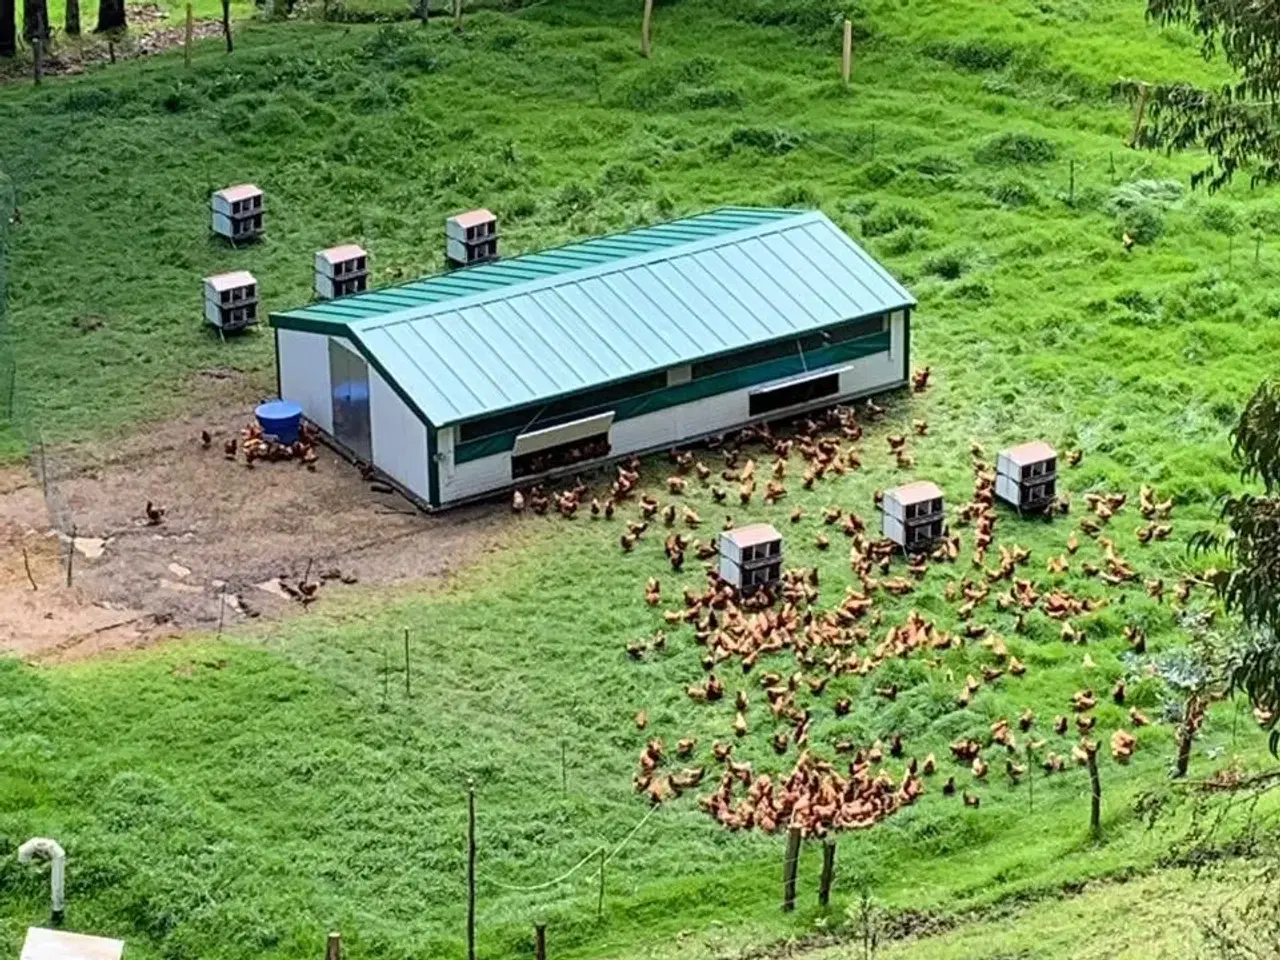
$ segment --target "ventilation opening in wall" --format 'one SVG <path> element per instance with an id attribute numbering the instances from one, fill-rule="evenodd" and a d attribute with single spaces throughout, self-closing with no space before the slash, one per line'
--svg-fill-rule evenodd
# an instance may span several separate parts
<path id="1" fill-rule="evenodd" d="M 512 477 L 516 479 L 537 475 L 563 467 L 608 456 L 611 450 L 608 432 L 591 437 L 562 444 L 532 453 L 512 457 Z"/>
<path id="2" fill-rule="evenodd" d="M 805 404 L 839 393 L 839 371 L 810 378 L 751 393 L 749 399 L 749 415 L 754 417 L 774 411 Z"/>
<path id="3" fill-rule="evenodd" d="M 611 411 L 567 423 L 522 434 L 516 438 L 512 453 L 512 478 L 517 479 L 540 474 L 566 466 L 607 456 L 611 452 L 610 431 L 615 414 Z"/>

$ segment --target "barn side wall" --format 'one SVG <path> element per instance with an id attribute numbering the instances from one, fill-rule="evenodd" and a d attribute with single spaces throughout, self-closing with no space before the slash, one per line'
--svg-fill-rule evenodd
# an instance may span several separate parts
<path id="1" fill-rule="evenodd" d="M 328 336 L 288 329 L 277 329 L 279 387 L 282 398 L 298 403 L 302 408 L 304 416 L 328 434 L 332 434 L 333 428 Z"/>
<path id="2" fill-rule="evenodd" d="M 708 397 L 617 422 L 612 426 L 610 459 L 627 454 L 671 446 L 695 437 L 727 431 L 751 422 L 749 411 L 749 395 L 767 385 L 761 384 Z M 485 495 L 512 485 L 510 451 L 457 463 L 454 456 L 456 435 L 454 427 L 437 431 L 440 458 L 440 501 L 445 505 Z M 825 406 L 901 385 L 905 345 L 903 317 L 899 314 L 890 322 L 890 349 L 831 367 L 809 371 L 816 374 L 826 370 L 841 370 L 839 396 L 823 398 L 816 406 Z M 791 411 L 781 410 L 756 419 L 774 419 L 787 415 Z"/>
<path id="3" fill-rule="evenodd" d="M 418 417 L 400 398 L 375 369 L 369 368 L 369 375 L 373 462 L 376 467 L 425 502 L 429 499 L 427 428 Z"/>

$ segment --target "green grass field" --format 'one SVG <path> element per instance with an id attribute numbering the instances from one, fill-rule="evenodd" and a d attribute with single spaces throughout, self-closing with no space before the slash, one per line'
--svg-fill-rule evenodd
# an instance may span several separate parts
<path id="1" fill-rule="evenodd" d="M 888 421 L 868 431 L 864 471 L 734 516 L 783 524 L 792 563 L 820 565 L 831 606 L 848 578 L 842 538 L 825 554 L 811 545 L 821 507 L 834 502 L 870 517 L 872 491 L 896 479 L 882 437 L 926 417 L 931 435 L 911 442 L 918 469 L 961 501 L 971 488 L 967 447 L 1042 437 L 1086 456 L 1063 480 L 1074 493 L 1153 486 L 1176 499 L 1174 540 L 1140 549 L 1132 506 L 1112 521 L 1117 546 L 1145 575 L 1174 580 L 1191 568 L 1185 538 L 1212 515 L 1211 498 L 1237 484 L 1224 436 L 1245 396 L 1275 365 L 1280 213 L 1276 192 L 1239 185 L 1212 199 L 1184 189 L 1202 159 L 1129 152 L 1130 111 L 1106 92 L 1117 77 L 1214 79 L 1188 34 L 1146 26 L 1138 0 L 867 2 L 858 17 L 854 87 L 840 90 L 835 9 L 821 2 L 659 3 L 652 61 L 637 57 L 638 3 L 572 1 L 468 16 L 466 28 L 242 22 L 235 56 L 203 43 L 187 71 L 176 53 L 42 85 L 0 87 L 0 172 L 20 193 L 23 222 L 9 237 L 10 341 L 18 366 L 19 423 L 0 434 L 6 456 L 20 458 L 34 429 L 53 442 L 87 442 L 200 408 L 199 369 L 233 367 L 265 395 L 274 381 L 268 335 L 220 343 L 200 326 L 200 276 L 236 265 L 257 273 L 270 310 L 308 300 L 312 250 L 349 239 L 369 247 L 379 284 L 437 269 L 445 214 L 484 203 L 499 211 L 508 254 L 732 202 L 821 207 L 892 267 L 920 298 L 912 358 L 936 371 L 929 393 L 896 401 Z M 641 594 L 652 574 L 672 599 L 700 573 L 671 576 L 652 537 L 631 557 L 617 552 L 618 525 L 524 518 L 484 561 L 442 589 L 351 603 L 217 642 L 201 638 L 143 654 L 55 669 L 0 663 L 0 938 L 9 950 L 44 909 L 44 879 L 15 865 L 11 845 L 33 832 L 67 843 L 72 926 L 127 937 L 134 958 L 315 956 L 328 928 L 342 929 L 354 957 L 462 956 L 467 780 L 478 784 L 480 954 L 489 958 L 529 953 L 533 923 L 546 920 L 555 956 L 635 956 L 724 930 L 756 944 L 837 923 L 863 883 L 888 909 L 944 914 L 1155 866 L 1181 826 L 1177 815 L 1151 831 L 1133 809 L 1142 793 L 1163 788 L 1174 745 L 1169 725 L 1146 727 L 1128 767 L 1104 758 L 1104 843 L 1087 836 L 1087 780 L 1079 769 L 1011 788 L 995 763 L 977 812 L 936 791 L 877 830 L 843 838 L 834 913 L 816 909 L 817 849 L 802 860 L 802 909 L 790 917 L 777 910 L 781 840 L 724 833 L 687 797 L 655 813 L 607 866 L 602 917 L 595 866 L 535 892 L 600 847 L 620 844 L 647 813 L 629 782 L 645 735 L 726 737 L 733 710 L 693 705 L 681 691 L 702 672 L 686 630 L 659 659 L 629 663 L 622 647 L 662 624 Z M 980 614 L 1030 668 L 954 710 L 960 680 L 990 658 L 977 643 L 945 655 L 956 681 L 914 659 L 833 683 L 819 703 L 816 742 L 902 733 L 918 756 L 1032 706 L 1045 724 L 1076 689 L 1133 677 L 1131 700 L 1158 716 L 1165 693 L 1125 656 L 1124 623 L 1145 625 L 1153 657 L 1183 642 L 1171 612 L 1135 586 L 1081 623 L 1089 645 L 1064 646 L 1056 623 L 1037 614 L 1019 637 L 1010 614 Z M 269 238 L 253 248 L 230 252 L 207 236 L 209 189 L 245 179 L 268 190 Z M 1265 752 L 1247 710 L 1217 707 L 1196 750 L 1193 773 Z M 1047 526 L 1002 518 L 996 541 L 1033 548 L 1028 575 L 1042 583 L 1075 518 Z M 954 630 L 943 587 L 971 568 L 935 567 L 914 595 L 880 604 L 888 624 L 914 609 Z M 777 770 L 763 708 L 739 752 Z M 1062 583 L 1086 597 L 1104 592 L 1075 570 L 1101 552 L 1088 540 Z M 413 690 L 403 692 L 400 632 L 413 635 Z M 1109 702 L 1098 711 L 1103 743 L 1125 714 Z M 856 710 L 837 724 L 825 702 L 853 695 Z M 870 690 L 893 679 L 905 692 L 889 707 Z M 721 517 L 701 492 L 691 498 L 713 530 Z M 1121 231 L 1160 233 L 1125 254 Z M 799 502 L 811 517 L 794 529 L 785 516 Z M 652 722 L 644 735 L 630 721 L 644 707 Z"/>

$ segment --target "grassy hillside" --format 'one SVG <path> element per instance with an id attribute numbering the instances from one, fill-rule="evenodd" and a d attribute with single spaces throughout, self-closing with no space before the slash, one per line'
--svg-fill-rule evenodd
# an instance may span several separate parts
<path id="1" fill-rule="evenodd" d="M 858 20 L 855 83 L 847 95 L 838 88 L 838 31 L 824 5 L 755 2 L 744 5 L 673 3 L 659 6 L 653 61 L 639 59 L 631 4 L 541 4 L 508 16 L 480 12 L 459 36 L 438 21 L 429 26 L 243 25 L 239 52 L 227 59 L 215 41 L 203 44 L 189 72 L 174 54 L 33 89 L 10 85 L 0 92 L 8 132 L 0 146 L 0 170 L 19 187 L 25 221 L 11 244 L 11 310 L 24 410 L 50 440 L 75 439 L 197 407 L 205 396 L 194 370 L 232 367 L 265 393 L 273 381 L 268 336 L 221 344 L 199 323 L 200 276 L 241 265 L 259 275 L 267 308 L 293 306 L 310 298 L 310 251 L 340 240 L 359 240 L 371 250 L 379 284 L 439 268 L 443 216 L 485 202 L 502 215 L 506 251 L 515 252 L 728 203 L 818 204 L 867 241 L 922 295 L 918 355 L 966 372 L 963 397 L 979 425 L 1012 406 L 1058 420 L 1080 400 L 1079 417 L 1097 417 L 1108 383 L 1159 383 L 1155 396 L 1127 395 L 1145 409 L 1137 430 L 1214 433 L 1264 365 L 1234 362 L 1242 341 L 1265 349 L 1268 333 L 1248 325 L 1266 306 L 1271 250 L 1255 266 L 1249 238 L 1239 236 L 1230 278 L 1225 237 L 1205 227 L 1200 198 L 1180 202 L 1157 246 L 1126 258 L 1105 205 L 1115 184 L 1150 177 L 1183 179 L 1196 159 L 1168 160 L 1124 151 L 1129 111 L 1107 99 L 1107 87 L 1138 48 L 1150 77 L 1207 76 L 1186 35 L 1147 28 L 1132 0 L 1085 4 L 869 4 Z M 258 181 L 269 191 L 270 239 L 252 250 L 230 251 L 208 236 L 209 190 L 241 179 Z M 977 153 L 988 137 L 1010 132 L 1048 139 L 1052 148 L 1020 164 L 1015 153 Z M 1075 162 L 1075 207 L 1062 203 Z M 1251 209 L 1269 202 L 1241 189 L 1240 202 Z M 1152 345 L 1149 329 L 1176 320 Z"/>
<path id="2" fill-rule="evenodd" d="M 171 55 L 42 86 L 0 88 L 0 170 L 21 189 L 23 220 L 10 242 L 11 341 L 19 363 L 22 422 L 0 441 L 15 456 L 34 427 L 51 440 L 81 441 L 202 407 L 201 369 L 239 370 L 247 391 L 272 389 L 271 338 L 260 334 L 220 344 L 199 323 L 200 276 L 240 266 L 258 274 L 269 309 L 307 301 L 313 249 L 348 239 L 370 248 L 380 285 L 437 268 L 445 214 L 484 203 L 500 213 L 508 253 L 732 202 L 819 206 L 888 263 L 920 298 L 912 358 L 936 369 L 931 392 L 902 401 L 865 442 L 865 470 L 801 493 L 772 508 L 733 511 L 784 525 L 792 562 L 820 565 L 829 607 L 849 580 L 842 537 L 827 554 L 813 546 L 820 508 L 834 502 L 870 517 L 872 491 L 896 480 L 882 437 L 926 417 L 931 435 L 911 442 L 919 475 L 936 479 L 957 503 L 970 489 L 968 446 L 1042 437 L 1086 456 L 1064 480 L 1074 493 L 1154 486 L 1177 500 L 1174 540 L 1140 549 L 1131 506 L 1109 534 L 1143 574 L 1173 582 L 1189 568 L 1184 539 L 1235 480 L 1223 435 L 1245 395 L 1275 366 L 1279 213 L 1274 190 L 1193 197 L 1182 186 L 1201 158 L 1140 155 L 1124 149 L 1131 113 L 1106 94 L 1116 76 L 1213 78 L 1187 34 L 1148 28 L 1133 0 L 866 2 L 858 15 L 854 89 L 838 87 L 838 33 L 826 4 L 766 0 L 659 3 L 652 61 L 637 58 L 637 4 L 576 1 L 472 15 L 461 34 L 433 25 L 244 24 L 234 58 L 207 43 L 189 72 Z M 326 610 L 221 644 L 201 643 L 57 670 L 0 664 L 0 937 L 10 950 L 43 909 L 43 879 L 16 866 L 9 847 L 19 836 L 48 832 L 69 845 L 72 924 L 128 937 L 134 958 L 313 956 L 326 929 L 342 928 L 355 956 L 461 956 L 466 780 L 477 782 L 480 808 L 480 929 L 484 957 L 528 953 L 532 922 L 547 918 L 556 955 L 616 956 L 729 923 L 745 937 L 770 940 L 836 920 L 861 882 L 890 908 L 943 913 L 1154 864 L 1177 826 L 1148 831 L 1133 805 L 1164 782 L 1173 742 L 1168 725 L 1145 726 L 1132 764 L 1104 761 L 1105 843 L 1088 838 L 1082 771 L 1008 785 L 998 754 L 978 811 L 936 790 L 883 827 L 842 840 L 836 913 L 822 919 L 813 904 L 818 851 L 805 851 L 802 911 L 778 913 L 779 840 L 723 833 L 688 798 L 656 812 L 608 864 L 602 919 L 593 865 L 538 891 L 600 847 L 621 844 L 646 814 L 629 783 L 645 735 L 725 737 L 734 711 L 694 706 L 681 691 L 702 672 L 686 630 L 660 659 L 629 663 L 622 647 L 662 624 L 640 588 L 654 574 L 672 599 L 700 573 L 671 577 L 652 537 L 631 557 L 616 552 L 617 525 L 524 518 L 488 561 L 442 592 Z M 1111 603 L 1081 622 L 1088 646 L 1063 645 L 1057 623 L 1037 614 L 1018 636 L 1010 613 L 981 612 L 1030 671 L 986 687 L 967 711 L 953 709 L 959 679 L 991 659 L 977 642 L 950 652 L 936 670 L 914 657 L 829 687 L 814 742 L 905 734 L 910 754 L 936 751 L 1030 705 L 1045 723 L 1076 689 L 1130 676 L 1133 702 L 1157 716 L 1167 696 L 1119 635 L 1127 622 L 1146 626 L 1153 658 L 1183 642 L 1175 616 L 1136 586 L 1110 592 L 1078 571 L 1101 550 L 1088 539 L 1065 578 L 1046 573 L 1075 519 L 1049 526 L 1002 519 L 996 539 L 1033 548 L 1026 576 Z M 209 190 L 244 179 L 268 190 L 269 239 L 235 252 L 207 237 Z M 1249 715 L 1224 705 L 1210 717 L 1193 770 L 1261 753 Z M 878 602 L 888 625 L 913 609 L 955 630 L 944 587 L 971 569 L 935 567 L 913 596 Z M 779 770 L 760 703 L 741 753 Z M 416 650 L 412 693 L 394 671 L 405 626 Z M 1104 741 L 1126 712 L 1107 702 L 1098 712 Z M 721 514 L 700 491 L 691 498 L 713 530 Z M 855 711 L 837 723 L 825 703 L 851 695 Z M 891 680 L 905 692 L 889 706 L 871 692 Z M 1118 239 L 1128 229 L 1145 241 L 1127 254 Z M 791 528 L 785 516 L 799 502 L 810 518 Z M 651 718 L 646 735 L 630 720 L 643 707 Z"/>
<path id="3" fill-rule="evenodd" d="M 359 955 L 458 956 L 464 927 L 465 784 L 478 783 L 480 932 L 486 957 L 525 953 L 532 922 L 548 921 L 558 955 L 613 956 L 731 921 L 737 937 L 767 939 L 809 930 L 822 914 L 816 908 L 818 850 L 807 850 L 802 863 L 802 909 L 792 918 L 777 910 L 782 839 L 723 832 L 687 797 L 659 809 L 608 865 L 603 920 L 597 921 L 598 874 L 593 863 L 560 885 L 524 893 L 561 875 L 601 845 L 616 848 L 647 812 L 629 782 L 646 736 L 699 737 L 698 763 L 707 763 L 712 739 L 731 739 L 732 705 L 696 706 L 682 692 L 703 673 L 687 630 L 673 633 L 667 654 L 635 664 L 622 648 L 662 622 L 642 598 L 644 578 L 656 574 L 672 594 L 701 574 L 669 575 L 656 541 L 618 562 L 615 524 L 530 519 L 503 550 L 442 594 L 324 611 L 233 644 L 177 645 L 161 652 L 52 670 L 0 665 L 4 729 L 0 837 L 49 832 L 69 844 L 73 924 L 129 937 L 135 956 L 309 956 L 330 926 L 346 931 Z M 1141 794 L 1162 788 L 1174 748 L 1168 725 L 1143 727 L 1130 765 L 1103 758 L 1105 843 L 1092 842 L 1087 831 L 1087 778 L 1080 768 L 1011 785 L 1003 775 L 1004 751 L 992 748 L 988 784 L 948 759 L 947 744 L 1032 706 L 1048 751 L 1067 752 L 1074 739 L 1053 735 L 1048 721 L 1082 685 L 1105 692 L 1118 675 L 1130 677 L 1130 701 L 1158 718 L 1165 695 L 1143 669 L 1176 642 L 1167 610 L 1141 598 L 1141 588 L 1111 595 L 1112 607 L 1078 622 L 1091 636 L 1086 647 L 1063 645 L 1055 622 L 1034 614 L 1025 637 L 1011 632 L 1012 614 L 979 613 L 1029 667 L 1027 675 L 986 685 L 967 711 L 953 706 L 959 682 L 992 658 L 976 640 L 943 655 L 943 666 L 929 670 L 921 656 L 892 662 L 866 678 L 842 677 L 813 699 L 815 749 L 826 755 L 837 737 L 865 743 L 902 732 L 910 755 L 944 758 L 924 800 L 875 830 L 842 838 L 833 923 L 864 884 L 887 908 L 945 915 L 1015 896 L 1044 895 L 1069 882 L 1149 868 L 1180 833 L 1180 815 L 1150 830 L 1134 808 Z M 1246 763 L 1263 751 L 1255 727 L 1225 704 L 1212 717 L 1194 757 L 1193 775 L 1203 775 L 1236 754 Z M 8 943 L 42 910 L 45 881 L 3 857 L 0 929 Z M 751 732 L 735 753 L 769 772 L 788 769 L 796 754 L 777 758 L 767 744 L 774 730 L 756 683 L 724 671 L 731 690 L 749 690 Z M 890 623 L 916 608 L 949 630 L 959 626 L 940 592 L 967 565 L 935 568 L 916 595 L 876 604 Z M 793 561 L 819 564 L 830 586 L 823 605 L 839 597 L 843 558 L 811 547 L 816 520 L 789 529 Z M 826 499 L 861 504 L 891 471 L 879 463 L 858 479 L 797 499 L 816 511 Z M 1038 559 L 1060 549 L 1067 529 L 1005 522 L 1004 539 L 1032 546 Z M 1117 628 L 1129 618 L 1149 625 L 1150 656 L 1133 661 Z M 977 811 L 938 791 L 949 774 L 983 798 Z M 1097 710 L 1102 748 L 1127 710 L 1107 703 Z M 411 692 L 403 692 L 401 630 L 413 636 Z M 1172 549 L 1134 561 L 1155 570 L 1178 560 Z M 892 705 L 871 692 L 892 680 L 905 690 Z M 1107 595 L 1078 575 L 1063 582 L 1083 595 Z M 852 696 L 854 712 L 837 721 L 830 703 Z M 762 661 L 760 670 L 789 670 L 790 655 Z M 650 728 L 638 732 L 631 717 L 643 707 Z M 784 518 L 782 506 L 749 516 Z M 1113 534 L 1127 544 L 1127 520 Z"/>

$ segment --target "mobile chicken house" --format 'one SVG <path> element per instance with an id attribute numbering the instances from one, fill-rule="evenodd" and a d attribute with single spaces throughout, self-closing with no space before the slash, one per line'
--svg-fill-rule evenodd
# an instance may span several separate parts
<path id="1" fill-rule="evenodd" d="M 709 213 L 274 314 L 279 394 L 301 405 L 304 415 L 341 450 L 372 465 L 426 509 L 446 507 L 612 458 L 664 448 L 746 425 L 902 386 L 908 380 L 911 294 L 821 212 L 726 207 Z"/>

